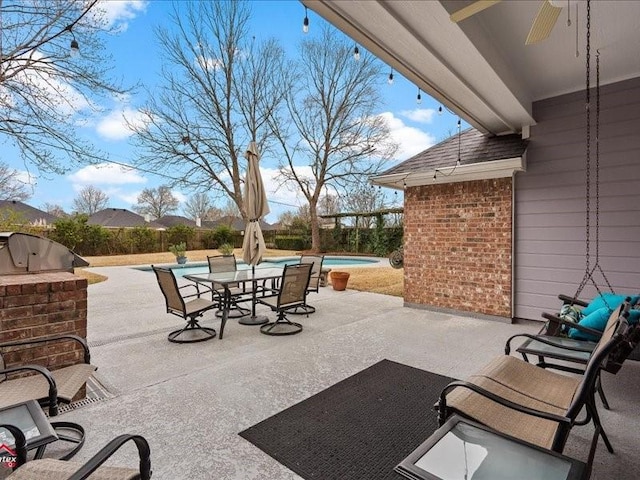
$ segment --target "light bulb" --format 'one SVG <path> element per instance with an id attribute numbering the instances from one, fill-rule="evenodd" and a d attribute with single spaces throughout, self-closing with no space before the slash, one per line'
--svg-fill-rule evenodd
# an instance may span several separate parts
<path id="1" fill-rule="evenodd" d="M 416 98 L 417 104 L 421 104 L 422 102 L 421 93 L 420 89 L 418 89 L 417 100 Z"/>
<path id="2" fill-rule="evenodd" d="M 74 57 L 78 56 L 80 52 L 79 49 L 79 45 L 76 39 L 75 38 L 71 40 L 70 47 L 70 53 L 72 57 Z"/>
<path id="3" fill-rule="evenodd" d="M 442 115 L 443 111 L 443 110 L 442 106 L 439 106 L 438 111 L 438 115 Z"/>
<path id="4" fill-rule="evenodd" d="M 391 71 L 388 77 L 388 84 L 391 85 L 392 85 L 394 80 L 393 71 Z"/>
<path id="5" fill-rule="evenodd" d="M 303 22 L 303 33 L 308 33 L 309 29 L 309 19 L 307 13 L 307 7 L 305 7 L 305 16 Z"/>
<path id="6" fill-rule="evenodd" d="M 354 48 L 353 56 L 355 61 L 359 61 L 360 59 L 360 54 L 358 46 L 356 45 Z"/>

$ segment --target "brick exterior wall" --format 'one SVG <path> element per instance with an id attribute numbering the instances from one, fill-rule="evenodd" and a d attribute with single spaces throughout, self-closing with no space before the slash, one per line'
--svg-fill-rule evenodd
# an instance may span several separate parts
<path id="1" fill-rule="evenodd" d="M 86 339 L 87 329 L 87 280 L 66 272 L 48 272 L 39 274 L 5 275 L 0 277 L 0 342 L 37 338 L 58 334 L 74 334 Z M 7 367 L 28 363 L 35 363 L 53 369 L 83 362 L 84 354 L 77 342 L 69 341 L 61 341 L 29 347 L 14 347 L 3 349 L 2 355 Z"/>
<path id="2" fill-rule="evenodd" d="M 442 308 L 511 318 L 512 266 L 512 178 L 497 179 L 433 185 L 407 188 L 405 195 L 404 234 L 404 301 L 408 305 Z"/>

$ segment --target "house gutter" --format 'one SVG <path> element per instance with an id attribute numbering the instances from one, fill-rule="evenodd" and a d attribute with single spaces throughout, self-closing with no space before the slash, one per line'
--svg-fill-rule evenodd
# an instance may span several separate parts
<path id="1" fill-rule="evenodd" d="M 370 184 L 400 190 L 410 187 L 463 182 L 469 181 L 511 177 L 517 172 L 526 170 L 526 154 L 520 157 L 464 165 L 439 167 L 417 172 L 404 172 L 378 176 L 371 178 Z"/>

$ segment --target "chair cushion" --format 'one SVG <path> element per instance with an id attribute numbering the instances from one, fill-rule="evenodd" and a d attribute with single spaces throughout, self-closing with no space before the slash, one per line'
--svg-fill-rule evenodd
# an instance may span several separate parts
<path id="1" fill-rule="evenodd" d="M 577 323 L 582 326 L 600 331 L 604 331 L 608 320 L 611 315 L 609 308 L 605 306 L 598 309 L 587 315 Z M 568 334 L 569 338 L 580 340 L 598 341 L 600 339 L 593 335 L 581 331 L 575 328 L 570 328 Z"/>
<path id="2" fill-rule="evenodd" d="M 604 307 L 608 307 L 610 311 L 620 306 L 627 297 L 631 297 L 631 305 L 637 303 L 640 298 L 638 295 L 631 295 L 607 293 L 606 292 L 597 296 L 589 302 L 588 306 L 582 310 L 582 314 L 586 316 Z"/>
<path id="3" fill-rule="evenodd" d="M 32 399 L 44 399 L 48 398 L 49 386 L 45 378 L 40 374 L 36 374 L 4 381 L 0 383 L 0 408 Z M 58 389 L 58 399 L 64 402 L 70 402 L 71 400 L 97 368 L 90 364 L 83 364 L 74 365 L 51 371 Z"/>
<path id="4" fill-rule="evenodd" d="M 81 463 L 51 459 L 47 458 L 45 459 L 29 461 L 20 467 L 7 478 L 11 480 L 66 480 L 82 466 Z M 91 480 L 133 480 L 140 471 L 136 469 L 106 466 L 102 466 L 90 475 Z"/>

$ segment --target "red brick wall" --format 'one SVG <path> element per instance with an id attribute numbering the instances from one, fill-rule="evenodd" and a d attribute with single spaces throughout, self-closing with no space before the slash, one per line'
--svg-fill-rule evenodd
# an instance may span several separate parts
<path id="1" fill-rule="evenodd" d="M 0 342 L 42 337 L 57 334 L 75 334 L 86 339 L 87 329 L 87 281 L 70 273 L 64 272 L 50 272 L 41 274 L 5 275 L 0 277 Z M 34 363 L 53 369 L 84 361 L 84 353 L 75 341 L 65 341 L 39 345 L 31 348 L 17 347 L 3 350 L 3 357 L 7 366 L 28 363 Z"/>
<path id="2" fill-rule="evenodd" d="M 407 304 L 423 305 L 511 318 L 512 212 L 512 178 L 505 178 L 407 188 L 405 193 L 404 234 L 404 268 L 405 280 L 404 299 Z"/>

